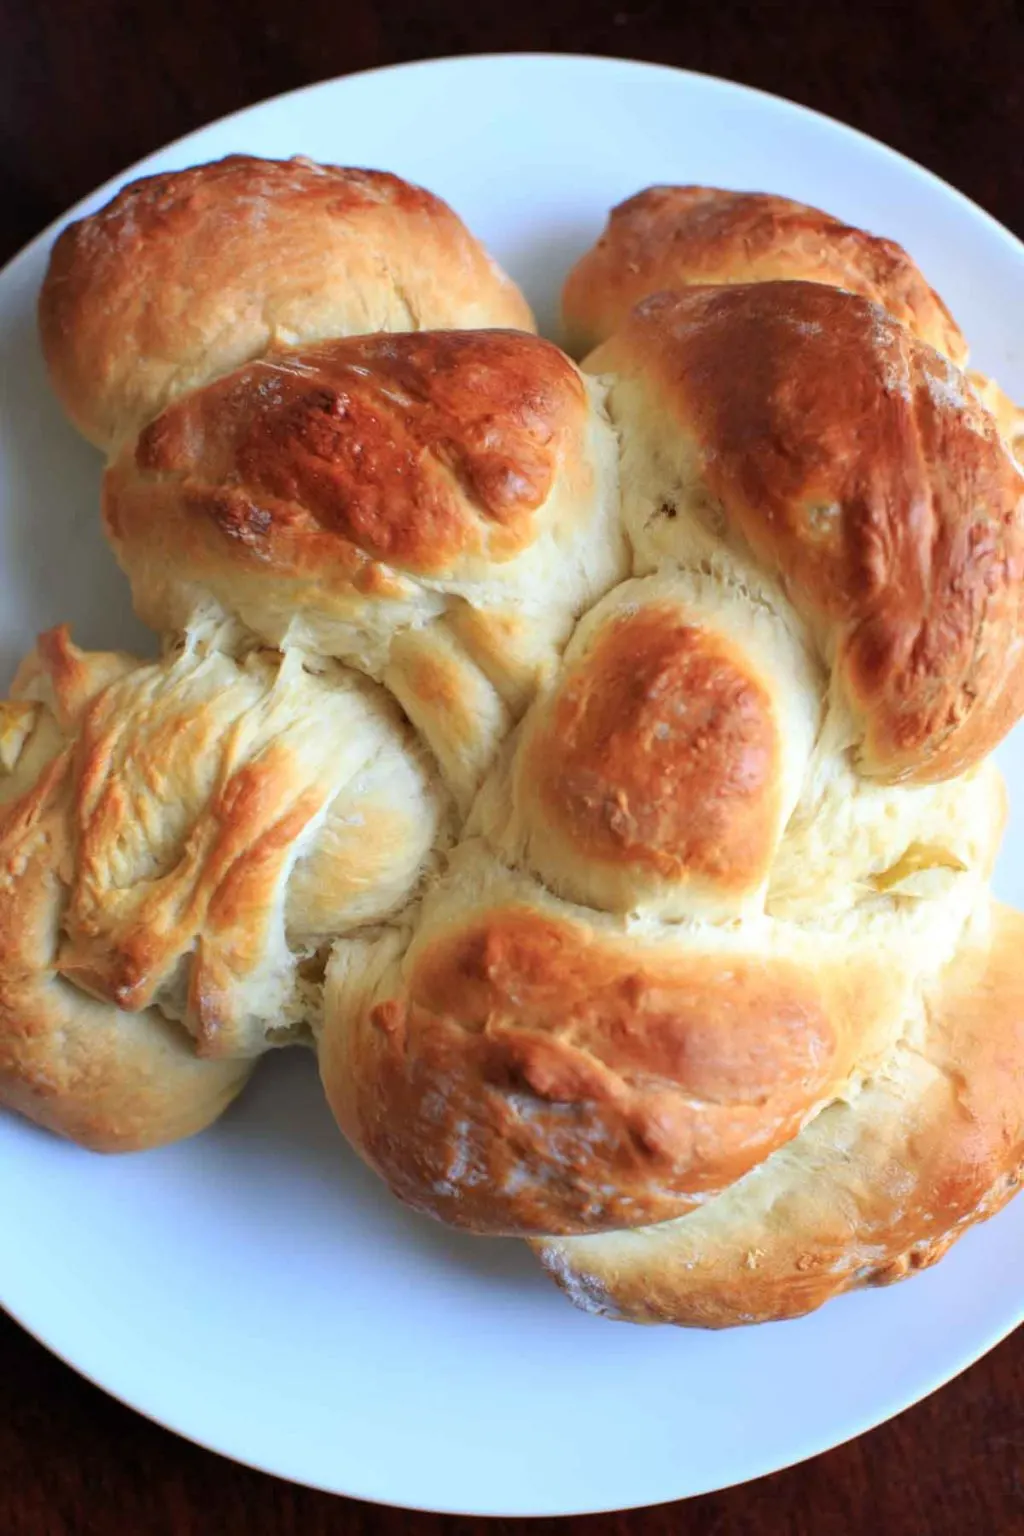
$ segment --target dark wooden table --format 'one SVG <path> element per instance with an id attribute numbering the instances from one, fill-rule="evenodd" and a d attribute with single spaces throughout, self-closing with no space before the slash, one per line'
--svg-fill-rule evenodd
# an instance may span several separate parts
<path id="1" fill-rule="evenodd" d="M 1021 235 L 1024 231 L 1024 25 L 1016 0 L 921 0 L 901 5 L 794 0 L 779 8 L 729 0 L 691 5 L 684 0 L 524 0 L 514 9 L 464 0 L 306 0 L 296 7 L 258 0 L 0 0 L 0 261 L 86 191 L 170 139 L 268 95 L 354 69 L 448 53 L 530 49 L 617 54 L 675 64 L 744 81 L 816 107 L 882 138 L 953 182 Z M 0 1315 L 0 1533 L 4 1536 L 270 1536 L 353 1536 L 366 1532 L 461 1536 L 522 1525 L 391 1512 L 300 1490 L 222 1461 L 159 1430 L 87 1385 Z M 646 1512 L 533 1525 L 588 1536 L 742 1536 L 787 1534 L 921 1536 L 1024 1533 L 1024 1334 L 1023 1330 L 937 1396 L 856 1443 L 745 1488 Z"/>

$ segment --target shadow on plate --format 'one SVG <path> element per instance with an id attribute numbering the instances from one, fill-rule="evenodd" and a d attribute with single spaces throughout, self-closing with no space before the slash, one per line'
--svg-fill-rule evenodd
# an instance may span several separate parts
<path id="1" fill-rule="evenodd" d="M 362 1245 L 369 1240 L 399 1251 L 414 1248 L 418 1256 L 492 1280 L 522 1284 L 528 1278 L 539 1286 L 549 1286 L 525 1245 L 515 1240 L 479 1237 L 455 1231 L 404 1206 L 354 1153 L 337 1128 L 322 1092 L 312 1052 L 293 1049 L 274 1053 L 261 1062 L 247 1091 L 216 1127 L 193 1145 L 208 1144 L 222 1174 L 228 1163 L 242 1205 L 253 1198 L 262 1206 L 272 1200 L 274 1210 L 282 1210 L 281 1185 L 287 1186 L 287 1204 L 296 1228 L 308 1221 L 318 1232 L 359 1230 Z"/>

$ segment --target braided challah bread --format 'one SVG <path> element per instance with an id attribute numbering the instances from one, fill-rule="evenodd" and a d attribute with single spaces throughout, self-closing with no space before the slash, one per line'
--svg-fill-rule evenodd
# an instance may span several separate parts
<path id="1" fill-rule="evenodd" d="M 534 334 L 526 303 L 445 204 L 389 175 L 238 158 L 141 182 L 59 238 L 40 302 L 43 345 L 57 392 L 79 427 L 108 452 L 103 521 L 143 618 L 164 637 L 159 661 L 81 654 L 61 631 L 43 637 L 0 714 L 0 1100 L 91 1147 L 143 1146 L 189 1133 L 214 1119 L 264 1049 L 310 1041 L 338 1125 L 399 1198 L 468 1230 L 524 1236 L 577 1304 L 623 1317 L 713 1325 L 797 1314 L 854 1284 L 892 1278 L 928 1262 L 1011 1193 L 1024 1160 L 1024 985 L 1014 968 L 1024 920 L 992 904 L 988 886 L 1006 814 L 1002 782 L 988 755 L 1024 711 L 1024 478 L 1011 455 L 1020 414 L 989 380 L 963 374 L 967 343 L 903 250 L 785 199 L 690 188 L 652 188 L 614 212 L 608 235 L 569 275 L 564 310 L 583 368 Z"/>

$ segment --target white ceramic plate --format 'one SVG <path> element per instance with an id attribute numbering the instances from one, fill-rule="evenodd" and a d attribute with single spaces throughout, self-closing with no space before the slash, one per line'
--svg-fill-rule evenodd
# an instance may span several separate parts
<path id="1" fill-rule="evenodd" d="M 169 1427 L 231 1457 L 300 1482 L 377 1501 L 441 1510 L 516 1515 L 585 1512 L 671 1500 L 752 1478 L 815 1454 L 890 1417 L 970 1364 L 1024 1317 L 1024 1199 L 964 1239 L 937 1269 L 891 1290 L 850 1295 L 803 1321 L 716 1334 L 619 1326 L 574 1312 L 517 1243 L 463 1238 L 403 1211 L 345 1149 L 321 1100 L 312 1060 L 293 1054 L 266 1063 L 242 1104 L 204 1138 L 166 1151 L 112 1161 L 86 1155 L 0 1113 L 0 1301 L 49 1347 L 110 1392 Z M 904 241 L 958 315 L 980 364 L 1024 399 L 1024 249 L 989 217 L 927 173 L 854 132 L 779 100 L 707 78 L 612 60 L 528 56 L 464 59 L 403 67 L 332 82 L 267 103 L 193 135 L 134 168 L 131 176 L 242 151 L 384 167 L 423 183 L 451 201 L 525 288 L 549 329 L 563 272 L 596 234 L 610 205 L 650 182 L 695 181 L 784 192 Z M 53 230 L 0 274 L 0 662 L 5 668 L 43 626 L 68 618 L 85 644 L 151 644 L 132 621 L 125 585 L 102 542 L 96 512 L 100 462 L 63 421 L 48 392 L 34 334 L 34 304 Z M 998 881 L 1002 896 L 1024 905 L 1024 837 L 1020 794 Z M 1002 750 L 1011 786 L 1024 785 L 1024 737 Z M 113 183 L 74 211 L 77 215 L 111 196 Z"/>

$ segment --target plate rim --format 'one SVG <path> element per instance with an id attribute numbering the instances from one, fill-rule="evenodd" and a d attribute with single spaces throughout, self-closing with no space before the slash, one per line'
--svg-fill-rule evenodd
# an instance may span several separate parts
<path id="1" fill-rule="evenodd" d="M 859 128 L 784 95 L 706 72 L 627 56 L 541 50 L 496 50 L 426 57 L 348 71 L 267 96 L 197 126 L 150 151 L 79 198 L 16 251 L 0 268 L 0 286 L 17 278 L 17 269 L 36 258 L 65 226 L 110 197 L 129 181 L 152 173 L 153 160 L 176 155 L 194 139 L 242 120 L 257 111 L 336 91 L 354 80 L 451 68 L 471 70 L 480 64 L 533 65 L 650 73 L 717 86 L 727 92 L 785 108 L 816 125 L 839 131 L 884 161 L 900 163 L 904 171 L 921 178 L 987 226 L 990 234 L 1007 245 L 1024 265 L 1024 240 L 969 196 L 908 155 Z M 321 1493 L 412 1512 L 478 1518 L 551 1518 L 596 1515 L 663 1507 L 743 1485 L 788 1470 L 858 1439 L 921 1403 L 990 1354 L 1024 1322 L 1024 1286 L 1014 1315 L 984 1330 L 982 1346 L 968 1345 L 966 1353 L 925 1376 L 924 1384 L 909 1397 L 896 1389 L 883 1404 L 837 1438 L 799 1450 L 781 1462 L 770 1454 L 760 1469 L 680 1495 L 615 1505 L 593 1504 L 569 1510 L 562 1505 L 509 1510 L 458 1505 L 425 1505 L 347 1489 L 278 1468 L 265 1456 L 261 1463 L 224 1449 L 110 1386 L 49 1341 L 39 1325 L 29 1320 L 31 1309 L 18 1308 L 0 1294 L 0 1307 L 33 1341 L 94 1388 L 175 1437 L 254 1472 Z"/>
<path id="2" fill-rule="evenodd" d="M 227 1452 L 202 1436 L 182 1428 L 103 1383 L 37 1332 L 19 1313 L 0 1298 L 0 1308 L 40 1347 L 96 1390 L 176 1438 L 249 1471 L 334 1498 L 344 1498 L 381 1508 L 467 1519 L 570 1519 L 664 1508 L 752 1484 L 793 1469 L 843 1447 L 875 1431 L 927 1400 L 987 1357 L 1024 1323 L 1024 1294 L 1022 1290 L 1019 1318 L 1004 1329 L 999 1323 L 979 1350 L 928 1380 L 924 1387 L 907 1400 L 897 1393 L 898 1406 L 883 1406 L 877 1417 L 872 1413 L 863 1423 L 826 1444 L 810 1450 L 799 1450 L 781 1463 L 769 1456 L 770 1465 L 727 1481 L 718 1481 L 685 1494 L 615 1505 L 595 1504 L 572 1510 L 554 1506 L 512 1510 L 454 1505 L 426 1505 L 406 1500 L 392 1500 L 366 1492 L 352 1492 L 319 1480 L 315 1481 L 251 1460 L 236 1452 Z"/>
<path id="3" fill-rule="evenodd" d="M 782 94 L 703 71 L 620 55 L 520 50 L 497 50 L 460 54 L 448 54 L 361 68 L 275 93 L 206 122 L 153 149 L 82 196 L 28 240 L 0 266 L 0 280 L 47 241 L 51 241 L 65 225 L 75 220 L 98 198 L 106 199 L 129 181 L 150 173 L 144 169 L 153 159 L 175 152 L 191 139 L 216 128 L 222 128 L 252 112 L 331 89 L 357 79 L 449 67 L 473 66 L 483 62 L 568 64 L 637 70 L 704 82 L 771 103 L 783 103 L 788 109 L 854 137 L 874 153 L 900 161 L 914 175 L 925 178 L 986 222 L 994 235 L 1010 243 L 1024 260 L 1024 236 L 1019 237 L 990 212 L 957 187 L 910 156 L 861 129 Z"/>

